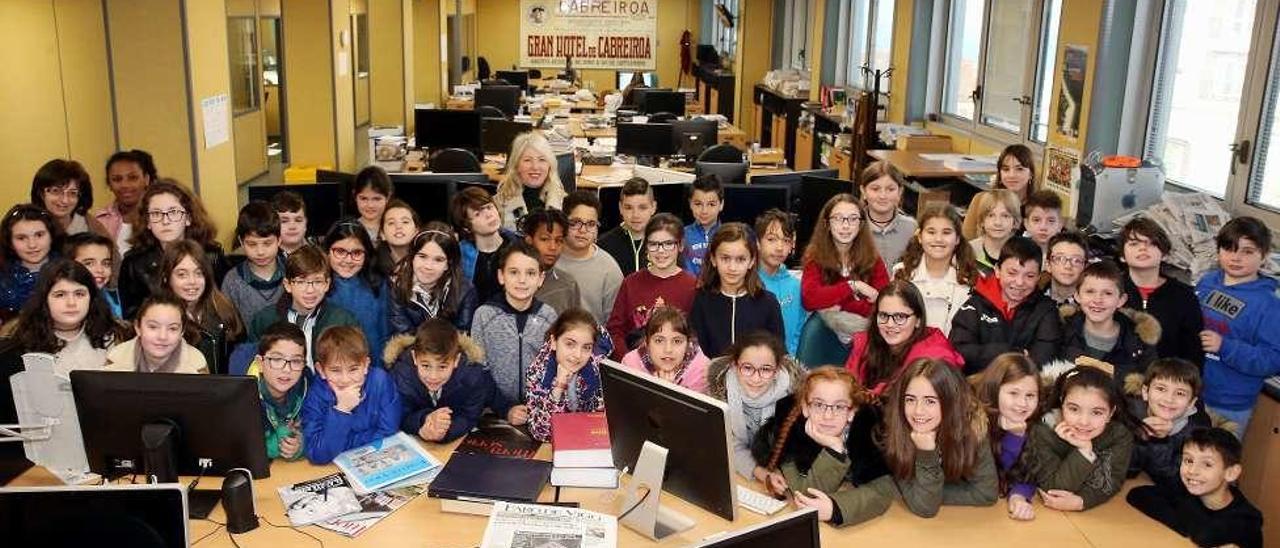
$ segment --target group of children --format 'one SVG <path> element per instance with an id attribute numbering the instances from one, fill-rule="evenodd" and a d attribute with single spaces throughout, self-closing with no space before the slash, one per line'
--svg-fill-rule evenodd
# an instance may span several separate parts
<path id="1" fill-rule="evenodd" d="M 334 224 L 318 241 L 308 237 L 305 203 L 293 192 L 242 207 L 234 236 L 241 253 L 225 255 L 202 203 L 181 184 L 157 177 L 149 156 L 137 150 L 115 155 L 106 167 L 115 203 L 93 214 L 88 175 L 74 162 L 54 160 L 37 175 L 30 204 L 14 206 L 0 224 L 5 259 L 0 277 L 0 308 L 11 317 L 0 363 L 9 370 L 24 352 L 53 352 L 61 370 L 98 367 L 123 371 L 250 374 L 258 377 L 270 456 L 325 463 L 342 451 L 401 430 L 436 443 L 464 436 L 487 410 L 548 440 L 553 413 L 604 410 L 599 368 L 604 358 L 728 402 L 734 468 L 835 524 L 854 524 L 879 515 L 898 494 L 918 515 L 933 515 L 941 504 L 990 504 L 1005 495 L 1011 518 L 1033 519 L 1035 494 L 1052 510 L 1085 510 L 1114 496 L 1129 473 L 1145 470 L 1161 492 L 1134 489 L 1129 499 L 1155 518 L 1176 520 L 1192 512 L 1244 521 L 1223 529 L 1179 525 L 1180 533 L 1252 545 L 1252 509 L 1229 483 L 1239 474 L 1239 442 L 1264 379 L 1280 369 L 1269 355 L 1280 349 L 1280 328 L 1263 320 L 1277 309 L 1276 281 L 1258 274 L 1271 246 L 1269 229 L 1248 216 L 1227 222 L 1218 238 L 1220 268 L 1203 276 L 1195 290 L 1160 270 L 1172 243 L 1157 223 L 1139 217 L 1120 232 L 1122 266 L 1093 256 L 1086 238 L 1062 229 L 1061 200 L 1051 191 L 1036 190 L 1030 152 L 1014 145 L 1001 154 L 995 186 L 975 197 L 965 218 L 950 206 L 929 206 L 913 218 L 898 210 L 904 179 L 889 163 L 874 163 L 860 175 L 859 195 L 838 194 L 824 204 L 794 272 L 787 267 L 799 244 L 793 215 L 771 209 L 750 225 L 720 222 L 725 191 L 713 175 L 690 185 L 691 225 L 658 210 L 652 188 L 639 177 L 624 183 L 618 205 L 623 224 L 599 236 L 603 205 L 593 191 L 563 192 L 546 141 L 532 133 L 516 139 L 512 165 L 495 195 L 471 187 L 454 195 L 448 223 L 424 219 L 395 196 L 387 173 L 373 166 L 356 174 L 350 197 L 360 215 Z M 844 368 L 796 360 L 822 332 L 839 342 Z M 1211 424 L 1234 426 L 1235 437 L 1225 436 Z"/>

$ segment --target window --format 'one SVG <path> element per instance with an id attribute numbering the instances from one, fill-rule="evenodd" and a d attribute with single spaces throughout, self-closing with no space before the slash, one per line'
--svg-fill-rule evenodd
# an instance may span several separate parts
<path id="1" fill-rule="evenodd" d="M 255 17 L 229 17 L 227 21 L 230 70 L 230 83 L 233 112 L 237 114 L 243 112 L 257 109 L 260 105 L 258 55 Z"/>
<path id="2" fill-rule="evenodd" d="M 894 0 L 876 0 L 875 5 L 874 29 L 872 33 L 871 48 L 869 64 L 872 71 L 886 71 L 891 67 L 892 44 L 894 21 Z M 889 90 L 889 78 L 882 78 L 880 84 L 881 91 L 887 94 Z"/>
<path id="3" fill-rule="evenodd" d="M 946 46 L 946 62 L 942 112 L 962 118 L 972 120 L 976 109 L 976 101 L 979 91 L 977 87 L 982 26 L 983 4 L 982 0 L 954 0 L 951 5 Z"/>
<path id="4" fill-rule="evenodd" d="M 841 0 L 839 8 L 839 26 L 837 30 L 837 48 L 845 54 L 836 59 L 835 83 L 865 90 L 874 89 L 874 70 L 887 71 L 892 65 L 892 36 L 894 24 L 894 0 Z M 879 83 L 881 92 L 887 94 L 889 90 L 889 78 L 883 76 Z M 873 71 L 868 73 L 864 68 Z"/>
<path id="5" fill-rule="evenodd" d="M 807 70 L 809 66 L 808 43 L 810 31 L 810 0 L 784 0 L 780 5 L 781 13 L 775 12 L 775 18 L 780 23 L 776 31 L 780 33 L 782 49 L 781 65 L 775 68 L 802 70 Z"/>
<path id="6" fill-rule="evenodd" d="M 1049 112 L 1057 55 L 1057 47 L 1062 7 L 1062 0 L 1050 0 L 1046 2 L 1041 24 L 1040 54 L 1036 69 L 1034 104 L 1031 126 L 1030 140 L 1042 144 L 1047 142 L 1050 116 Z"/>
<path id="7" fill-rule="evenodd" d="M 1273 44 L 1266 88 L 1264 106 L 1261 113 L 1261 123 L 1255 139 L 1256 145 L 1256 154 L 1250 176 L 1246 203 L 1273 211 L 1280 211 L 1280 104 L 1280 36 L 1272 36 Z M 1280 28 L 1277 28 L 1275 34 L 1280 35 Z"/>
<path id="8" fill-rule="evenodd" d="M 732 60 L 736 53 L 737 38 L 736 34 L 739 11 L 738 5 L 741 0 L 716 0 L 713 12 L 712 38 L 713 44 L 725 59 Z"/>

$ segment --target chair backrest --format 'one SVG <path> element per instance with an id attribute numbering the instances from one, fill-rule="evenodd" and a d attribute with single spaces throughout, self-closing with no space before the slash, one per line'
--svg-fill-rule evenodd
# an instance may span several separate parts
<path id="1" fill-rule="evenodd" d="M 741 163 L 745 161 L 744 155 L 742 151 L 732 145 L 725 143 L 720 143 L 708 148 L 698 157 L 698 161 L 703 162 L 732 163 Z"/>
<path id="2" fill-rule="evenodd" d="M 480 56 L 477 61 L 477 79 L 482 80 L 489 79 L 492 73 L 488 62 L 485 57 Z"/>
<path id="3" fill-rule="evenodd" d="M 447 148 L 438 151 L 431 156 L 429 163 L 430 170 L 437 173 L 476 173 L 482 171 L 482 166 L 476 155 L 466 149 L 452 148 Z"/>
<path id="4" fill-rule="evenodd" d="M 669 123 L 677 120 L 678 116 L 676 114 L 668 112 L 658 112 L 648 116 L 649 123 Z"/>
<path id="5" fill-rule="evenodd" d="M 566 193 L 572 192 L 576 190 L 576 171 L 575 158 L 573 152 L 556 155 L 557 165 L 557 172 Z"/>
<path id="6" fill-rule="evenodd" d="M 505 120 L 510 118 L 499 108 L 491 105 L 482 105 L 475 108 L 476 112 L 480 114 L 482 118 L 504 119 Z"/>
<path id="7" fill-rule="evenodd" d="M 695 177 L 701 177 L 705 175 L 712 174 L 717 175 L 723 185 L 731 185 L 746 184 L 749 170 L 749 165 L 744 162 L 709 162 L 698 160 L 695 164 Z"/>

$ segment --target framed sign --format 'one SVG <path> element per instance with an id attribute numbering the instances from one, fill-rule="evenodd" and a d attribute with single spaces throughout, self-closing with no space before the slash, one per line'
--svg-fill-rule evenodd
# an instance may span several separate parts
<path id="1" fill-rule="evenodd" d="M 574 68 L 646 71 L 656 69 L 657 0 L 521 0 L 520 53 L 519 66 L 524 67 L 563 67 L 570 57 Z"/>

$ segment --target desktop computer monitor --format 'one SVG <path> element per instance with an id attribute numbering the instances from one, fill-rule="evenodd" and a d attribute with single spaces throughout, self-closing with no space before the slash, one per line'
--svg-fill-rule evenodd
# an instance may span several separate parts
<path id="1" fill-rule="evenodd" d="M 671 124 L 658 124 L 618 123 L 617 127 L 616 140 L 616 153 L 641 157 L 669 156 L 675 152 Z"/>
<path id="2" fill-rule="evenodd" d="M 406 176 L 402 175 L 393 176 L 392 180 L 394 191 L 394 196 L 408 204 L 418 214 L 421 219 L 448 219 L 450 200 L 455 192 L 456 182 L 451 178 L 424 178 L 416 174 Z M 455 174 L 430 174 L 439 176 Z"/>
<path id="3" fill-rule="evenodd" d="M 683 92 L 673 91 L 664 91 L 648 90 L 643 95 L 643 99 L 638 99 L 641 113 L 652 115 L 661 112 L 665 112 L 684 117 L 686 104 L 686 97 Z"/>
<path id="4" fill-rule="evenodd" d="M 525 122 L 519 122 L 485 117 L 482 121 L 482 131 L 483 151 L 487 154 L 506 154 L 510 152 L 512 143 L 519 134 L 533 130 L 533 124 Z"/>
<path id="5" fill-rule="evenodd" d="M 421 109 L 415 109 L 415 147 L 425 149 L 458 148 L 470 150 L 480 150 L 482 146 L 481 117 L 479 113 L 473 110 Z"/>
<path id="6" fill-rule="evenodd" d="M 530 84 L 530 76 L 528 70 L 498 70 L 494 75 L 495 79 L 503 80 L 523 91 L 531 91 Z"/>
<path id="7" fill-rule="evenodd" d="M 812 508 L 805 508 L 777 517 L 742 530 L 719 536 L 712 537 L 697 545 L 696 548 L 773 548 L 777 547 L 798 548 L 820 548 L 820 531 L 817 510 Z"/>
<path id="8" fill-rule="evenodd" d="M 721 215 L 722 222 L 741 222 L 753 227 L 758 216 L 768 210 L 774 208 L 784 211 L 791 211 L 791 188 L 785 185 L 765 185 L 752 183 L 748 185 L 733 185 L 725 186 L 724 205 Z"/>
<path id="9" fill-rule="evenodd" d="M 155 548 L 184 548 L 189 546 L 187 492 L 180 483 L 138 484 L 0 488 L 0 530 L 4 530 L 4 540 L 8 546 L 47 546 L 56 547 L 110 545 Z"/>
<path id="10" fill-rule="evenodd" d="M 576 189 L 576 182 L 577 166 L 574 152 L 569 152 L 556 155 L 557 165 L 557 174 L 566 193 L 574 192 Z"/>
<path id="11" fill-rule="evenodd" d="M 234 468 L 247 468 L 255 479 L 269 477 L 270 471 L 265 446 L 257 378 L 244 376 L 200 375 L 76 370 L 69 374 L 90 470 L 108 477 L 129 473 L 157 475 L 160 481 L 176 481 L 176 475 L 221 475 Z M 144 438 L 151 449 L 144 448 Z"/>
<path id="12" fill-rule="evenodd" d="M 726 186 L 741 185 L 747 183 L 747 176 L 750 165 L 745 162 L 736 163 L 714 162 L 705 162 L 699 161 L 695 163 L 695 176 L 700 177 L 711 174 L 719 176 L 721 184 Z"/>
<path id="13" fill-rule="evenodd" d="M 669 92 L 674 91 L 670 88 L 640 87 L 632 90 L 632 102 L 629 106 L 639 109 L 644 105 L 646 95 L 650 93 Z"/>
<path id="14" fill-rule="evenodd" d="M 718 143 L 718 124 L 715 120 L 699 119 L 689 119 L 685 120 L 678 120 L 672 123 L 672 130 L 675 150 L 689 159 L 697 158 L 705 149 Z"/>
<path id="15" fill-rule="evenodd" d="M 314 184 L 291 184 L 248 186 L 248 199 L 270 202 L 277 193 L 286 191 L 298 194 L 304 203 L 307 222 L 307 235 L 315 237 L 322 237 L 331 225 L 345 217 L 345 207 L 348 196 L 349 182 L 318 182 Z M 319 170 L 316 178 L 321 179 Z"/>
<path id="16" fill-rule="evenodd" d="M 736 499 L 734 474 L 730 460 L 730 435 L 726 421 L 727 407 L 724 402 L 628 368 L 610 360 L 603 360 L 600 367 L 611 450 L 616 468 L 636 471 L 642 448 L 647 441 L 666 449 L 665 476 L 661 480 L 663 489 L 709 512 L 731 521 L 736 518 Z"/>
<path id="17" fill-rule="evenodd" d="M 474 107 L 491 106 L 500 110 L 509 118 L 518 115 L 521 98 L 521 88 L 514 85 L 495 85 L 491 86 L 482 86 L 474 91 Z"/>
<path id="18" fill-rule="evenodd" d="M 803 245 L 807 244 L 816 226 L 818 218 L 827 201 L 839 194 L 846 193 L 858 196 L 856 185 L 851 181 L 825 176 L 802 174 L 801 181 L 792 187 L 792 197 L 798 218 L 797 227 L 797 249 L 803 249 Z M 757 182 L 757 178 L 753 178 L 753 185 Z"/>
<path id="19" fill-rule="evenodd" d="M 654 195 L 656 206 L 655 211 L 675 214 L 686 225 L 693 222 L 692 214 L 689 208 L 689 201 L 690 183 L 651 183 L 650 188 Z M 621 196 L 622 184 L 599 186 L 598 193 L 602 208 L 599 221 L 600 225 L 599 230 L 602 234 L 622 223 L 618 206 Z"/>
<path id="20" fill-rule="evenodd" d="M 799 186 L 805 177 L 814 177 L 834 179 L 838 176 L 838 169 L 814 169 L 812 170 L 803 170 L 759 175 L 752 177 L 752 183 L 773 184 L 784 184 L 792 186 L 794 192 L 800 190 Z"/>

